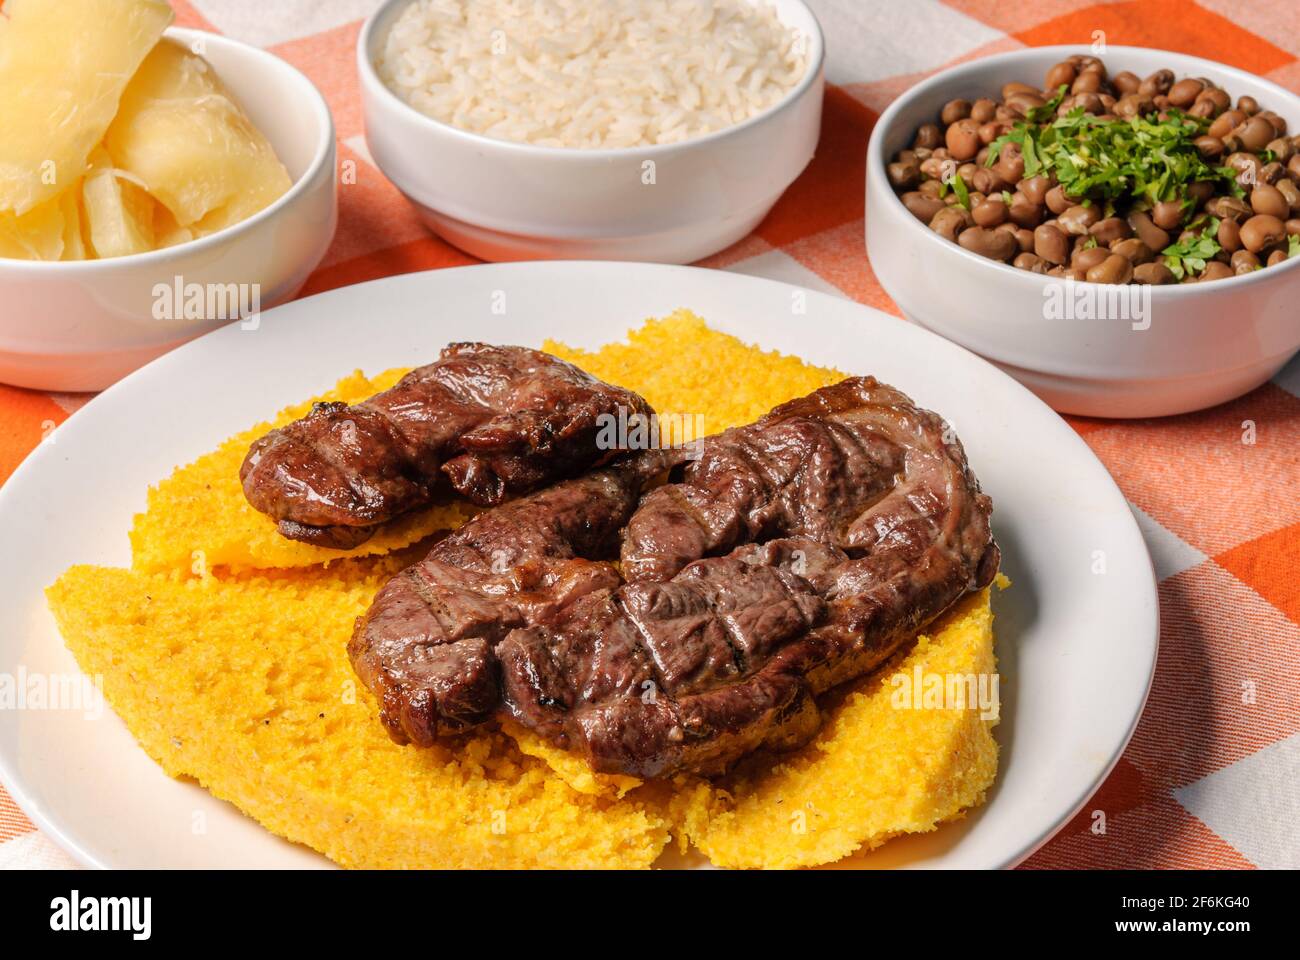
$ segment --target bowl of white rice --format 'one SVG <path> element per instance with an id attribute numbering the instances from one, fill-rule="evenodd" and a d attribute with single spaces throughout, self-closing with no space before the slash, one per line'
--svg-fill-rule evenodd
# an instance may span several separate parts
<path id="1" fill-rule="evenodd" d="M 358 41 L 358 59 L 367 144 L 376 165 L 410 199 L 430 227 L 454 245 L 482 259 L 614 259 L 690 263 L 725 248 L 751 232 L 812 158 L 821 128 L 824 41 L 815 16 L 801 0 L 388 0 L 366 21 Z"/>

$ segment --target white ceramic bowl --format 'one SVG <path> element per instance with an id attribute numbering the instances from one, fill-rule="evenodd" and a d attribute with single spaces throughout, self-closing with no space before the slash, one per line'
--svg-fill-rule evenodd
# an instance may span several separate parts
<path id="1" fill-rule="evenodd" d="M 358 64 L 368 146 L 375 163 L 415 206 L 429 227 L 458 247 L 483 259 L 612 259 L 688 263 L 720 250 L 749 234 L 810 160 L 818 140 L 822 108 L 824 43 L 817 19 L 801 0 L 774 0 L 779 18 L 806 37 L 810 68 L 797 86 L 775 107 L 741 124 L 677 144 L 611 149 L 568 149 L 507 142 L 459 129 L 421 114 L 384 85 L 373 66 L 391 25 L 412 0 L 388 0 L 366 21 L 358 40 Z M 654 185 L 642 183 L 646 162 L 654 162 Z"/>
<path id="2" fill-rule="evenodd" d="M 326 102 L 309 80 L 287 63 L 259 49 L 211 33 L 173 28 L 166 35 L 188 45 L 201 41 L 204 56 L 275 149 L 295 183 L 285 195 L 247 221 L 201 239 L 159 251 L 114 259 L 50 263 L 0 259 L 0 382 L 41 389 L 72 391 L 100 390 L 172 348 L 229 321 L 218 316 L 186 319 L 184 310 L 155 310 L 158 284 L 197 284 L 203 290 L 235 284 L 257 285 L 262 309 L 293 297 L 328 249 L 337 223 L 334 128 Z M 156 313 L 178 319 L 158 319 Z"/>
<path id="3" fill-rule="evenodd" d="M 1147 288 L 1150 300 L 1095 320 L 1059 318 L 1062 293 L 1077 307 L 1101 300 L 1098 290 L 1126 289 L 1084 283 L 1069 285 L 979 256 L 941 238 L 907 211 L 887 180 L 886 165 L 898 150 L 908 146 L 918 125 L 935 121 L 943 103 L 957 97 L 995 96 L 1005 82 L 1022 81 L 1041 87 L 1048 67 L 1072 54 L 1089 53 L 1086 47 L 1059 46 L 1028 49 L 981 59 L 946 70 L 911 88 L 888 108 L 875 127 L 868 150 L 866 236 L 872 268 L 887 292 L 910 318 L 992 360 L 1060 411 L 1102 417 L 1162 416 L 1203 408 L 1237 397 L 1270 379 L 1300 347 L 1300 258 L 1244 276 L 1202 284 Z M 1287 119 L 1290 134 L 1300 133 L 1300 98 L 1274 84 L 1240 70 L 1200 58 L 1157 50 L 1114 46 L 1100 56 L 1112 74 L 1127 69 L 1143 77 L 1160 68 L 1170 68 L 1179 76 L 1206 76 L 1236 97 L 1249 95 Z"/>

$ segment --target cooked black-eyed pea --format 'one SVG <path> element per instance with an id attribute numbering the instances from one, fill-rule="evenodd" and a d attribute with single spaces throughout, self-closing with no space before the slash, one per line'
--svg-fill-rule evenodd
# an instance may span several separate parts
<path id="1" fill-rule="evenodd" d="M 1103 85 L 1104 77 L 1095 70 L 1085 70 L 1077 75 L 1070 88 L 1070 92 L 1075 95 L 1083 93 L 1097 93 Z"/>
<path id="2" fill-rule="evenodd" d="M 1003 102 L 1018 94 L 1023 93 L 1028 93 L 1039 94 L 1038 89 L 1029 84 L 1017 81 L 1011 81 L 1003 84 L 1000 92 Z"/>
<path id="3" fill-rule="evenodd" d="M 1148 262 L 1153 259 L 1154 253 L 1143 241 L 1136 237 L 1130 237 L 1111 243 L 1110 249 L 1112 253 L 1122 256 L 1129 260 L 1131 264 L 1137 265 Z"/>
<path id="4" fill-rule="evenodd" d="M 1039 274 L 1046 274 L 1050 268 L 1049 264 L 1034 254 L 1029 252 L 1022 252 L 1015 257 L 1013 261 L 1013 266 L 1023 270 Z"/>
<path id="5" fill-rule="evenodd" d="M 1081 109 L 1086 113 L 1096 116 L 1102 114 L 1105 108 L 1101 99 L 1095 92 L 1085 92 L 1072 95 L 1064 99 L 1058 108 L 1057 112 L 1060 117 L 1072 112 L 1076 108 Z"/>
<path id="6" fill-rule="evenodd" d="M 1014 237 L 1005 231 L 997 230 L 990 230 L 980 226 L 973 226 L 964 230 L 958 235 L 957 242 L 966 249 L 994 260 L 1009 261 L 1015 256 L 1019 249 Z"/>
<path id="7" fill-rule="evenodd" d="M 1124 219 L 1117 217 L 1108 217 L 1099 220 L 1090 227 L 1088 231 L 1090 235 L 1096 239 L 1098 243 L 1109 247 L 1114 242 L 1125 239 L 1132 235 L 1132 229 Z"/>
<path id="8" fill-rule="evenodd" d="M 931 220 L 929 226 L 935 232 L 951 241 L 956 241 L 958 233 L 972 226 L 974 222 L 969 212 L 962 207 L 956 204 L 947 206 L 942 210 L 938 211 Z"/>
<path id="9" fill-rule="evenodd" d="M 1086 271 L 1086 279 L 1091 282 L 1117 284 L 1127 284 L 1132 280 L 1134 266 L 1126 257 L 1112 253 L 1099 263 Z"/>
<path id="10" fill-rule="evenodd" d="M 917 191 L 927 197 L 939 199 L 944 190 L 942 182 L 937 179 L 926 179 L 918 186 Z"/>
<path id="11" fill-rule="evenodd" d="M 1278 180 L 1273 186 L 1282 194 L 1288 205 L 1288 216 L 1300 214 L 1300 186 L 1296 185 L 1295 181 L 1287 176 Z"/>
<path id="12" fill-rule="evenodd" d="M 1265 184 L 1274 185 L 1286 175 L 1286 168 L 1279 162 L 1274 161 L 1264 165 L 1260 171 L 1260 180 Z"/>
<path id="13" fill-rule="evenodd" d="M 977 190 L 985 194 L 1000 193 L 1011 189 L 1012 184 L 1004 180 L 995 168 L 989 168 L 980 166 L 972 177 L 972 184 Z"/>
<path id="14" fill-rule="evenodd" d="M 1262 151 L 1266 148 L 1269 142 L 1276 138 L 1275 128 L 1263 117 L 1256 115 L 1251 117 L 1234 131 L 1241 140 L 1244 149 L 1254 152 Z"/>
<path id="15" fill-rule="evenodd" d="M 931 149 L 938 147 L 943 143 L 943 135 L 938 125 L 931 123 L 927 123 L 918 128 L 913 143 L 913 147 Z"/>
<path id="16" fill-rule="evenodd" d="M 914 156 L 909 160 L 890 163 L 887 167 L 888 178 L 896 190 L 908 190 L 920 184 L 922 175 L 919 162 Z"/>
<path id="17" fill-rule="evenodd" d="M 1278 137 L 1267 144 L 1266 149 L 1272 153 L 1279 162 L 1285 163 L 1289 161 L 1296 151 L 1292 141 L 1284 137 Z"/>
<path id="18" fill-rule="evenodd" d="M 1286 232 L 1284 222 L 1277 217 L 1265 214 L 1257 214 L 1246 221 L 1240 228 L 1240 238 L 1243 246 L 1251 252 L 1257 253 L 1285 240 Z"/>
<path id="19" fill-rule="evenodd" d="M 1183 210 L 1181 202 L 1169 200 L 1171 201 L 1160 201 L 1153 206 L 1150 212 L 1151 218 L 1155 225 L 1162 229 L 1167 231 L 1176 229 L 1181 223 L 1183 218 Z"/>
<path id="20" fill-rule="evenodd" d="M 1288 236 L 1300 236 L 1300 217 L 1294 217 L 1286 221 L 1284 225 L 1285 230 Z"/>
<path id="21" fill-rule="evenodd" d="M 1034 246 L 1034 231 L 1017 225 L 1013 233 L 1021 252 L 1033 252 Z M 1004 224 L 1001 229 L 1007 229 L 1011 224 Z"/>
<path id="22" fill-rule="evenodd" d="M 1162 250 L 1170 244 L 1170 234 L 1154 224 L 1149 214 L 1143 211 L 1136 211 L 1128 215 L 1127 219 L 1137 237 L 1154 250 Z"/>
<path id="23" fill-rule="evenodd" d="M 1285 136 L 1287 132 L 1287 121 L 1282 117 L 1273 111 L 1269 110 L 1263 110 L 1258 115 L 1266 120 L 1272 125 L 1277 137 Z"/>
<path id="24" fill-rule="evenodd" d="M 1238 151 L 1230 154 L 1224 161 L 1224 165 L 1231 168 L 1237 172 L 1237 182 L 1244 186 L 1249 186 L 1259 182 L 1260 174 L 1263 164 L 1259 157 L 1253 153 L 1242 151 Z"/>
<path id="25" fill-rule="evenodd" d="M 1077 204 L 1068 208 L 1058 216 L 1057 221 L 1060 228 L 1069 235 L 1080 236 L 1087 234 L 1089 230 L 1100 218 L 1096 205 L 1087 205 Z"/>
<path id="26" fill-rule="evenodd" d="M 1130 71 L 1122 71 L 1111 78 L 1111 85 L 1122 95 L 1138 92 L 1141 84 L 1141 80 L 1137 75 Z"/>
<path id="27" fill-rule="evenodd" d="M 1110 251 L 1104 247 L 1098 246 L 1076 250 L 1070 261 L 1070 266 L 1075 270 L 1087 273 L 1111 256 Z"/>
<path id="28" fill-rule="evenodd" d="M 1022 118 L 1027 117 L 1030 111 L 1044 105 L 1045 100 L 1037 91 L 1022 92 L 1015 93 L 1006 99 L 1006 107 L 1015 115 Z"/>
<path id="29" fill-rule="evenodd" d="M 1058 184 L 1049 188 L 1044 197 L 1044 201 L 1049 210 L 1055 215 L 1059 215 L 1074 205 L 1074 200 L 1066 195 L 1065 191 Z"/>
<path id="30" fill-rule="evenodd" d="M 978 131 L 980 142 L 986 146 L 990 144 L 999 137 L 1006 133 L 1011 129 L 1009 124 L 1005 121 L 991 120 L 981 124 Z"/>
<path id="31" fill-rule="evenodd" d="M 1021 193 L 1017 192 L 1012 197 L 1012 201 L 1009 207 L 1009 217 L 1020 228 L 1031 229 L 1036 228 L 1043 218 L 1043 208 L 1033 203 Z"/>
<path id="32" fill-rule="evenodd" d="M 1053 264 L 1060 265 L 1066 262 L 1070 254 L 1070 240 L 1060 228 L 1053 221 L 1039 225 L 1034 231 L 1034 253 L 1042 259 Z"/>
<path id="33" fill-rule="evenodd" d="M 1152 97 L 1137 93 L 1123 95 L 1113 106 L 1113 112 L 1121 118 L 1130 119 L 1148 114 L 1155 110 L 1155 104 Z"/>
<path id="34" fill-rule="evenodd" d="M 959 98 L 947 102 L 941 110 L 940 116 L 942 125 L 946 127 L 970 116 L 971 105 L 969 101 Z"/>
<path id="35" fill-rule="evenodd" d="M 1274 186 L 1264 183 L 1255 186 L 1250 195 L 1250 204 L 1255 214 L 1269 215 L 1283 221 L 1290 214 L 1290 205 L 1281 191 Z"/>
<path id="36" fill-rule="evenodd" d="M 1247 250 L 1238 250 L 1231 255 L 1230 265 L 1235 275 L 1245 275 L 1260 269 L 1261 265 L 1257 255 Z"/>
<path id="37" fill-rule="evenodd" d="M 1266 266 L 1272 267 L 1280 264 L 1284 262 L 1288 259 L 1288 255 L 1287 251 L 1278 248 L 1270 253 L 1266 262 Z"/>
<path id="38" fill-rule="evenodd" d="M 1017 183 L 1024 177 L 1025 162 L 1019 145 L 1014 143 L 1006 143 L 998 154 L 998 159 L 994 167 L 1000 177 L 1011 184 Z"/>
<path id="39" fill-rule="evenodd" d="M 1046 90 L 1054 92 L 1062 85 L 1068 86 L 1073 83 L 1077 76 L 1077 69 L 1074 64 L 1067 61 L 1063 61 L 1054 65 L 1047 71 L 1044 86 Z"/>
<path id="40" fill-rule="evenodd" d="M 1188 110 L 1188 114 L 1214 117 L 1231 108 L 1231 100 L 1228 94 L 1222 89 L 1206 87 L 1196 97 L 1192 105 L 1193 108 L 1207 102 L 1212 106 L 1209 113 L 1197 113 L 1192 108 Z"/>
<path id="41" fill-rule="evenodd" d="M 1212 136 L 1206 135 L 1196 138 L 1194 144 L 1201 156 L 1206 159 L 1212 159 L 1217 158 L 1223 155 L 1225 150 L 1225 144 L 1220 138 Z"/>
<path id="42" fill-rule="evenodd" d="M 986 97 L 977 99 L 972 103 L 969 116 L 973 119 L 982 124 L 990 122 L 995 118 L 997 105 L 992 99 Z"/>
<path id="43" fill-rule="evenodd" d="M 1241 250 L 1240 227 L 1236 221 L 1229 219 L 1224 219 L 1220 221 L 1216 236 L 1217 241 L 1223 250 L 1230 254 Z"/>
<path id="44" fill-rule="evenodd" d="M 1007 205 L 999 195 L 984 200 L 977 204 L 972 203 L 972 215 L 976 224 L 981 227 L 989 228 L 997 226 L 1007 220 L 1008 211 Z"/>
<path id="45" fill-rule="evenodd" d="M 1247 118 L 1245 114 L 1238 110 L 1229 110 L 1219 115 L 1210 125 L 1206 131 L 1207 135 L 1223 139 L 1236 128 L 1245 122 Z"/>
<path id="46" fill-rule="evenodd" d="M 1186 196 L 1197 206 L 1202 205 L 1216 195 L 1217 189 L 1215 182 L 1206 180 L 1191 183 L 1185 189 Z"/>
<path id="47" fill-rule="evenodd" d="M 1229 264 L 1218 261 L 1209 261 L 1201 273 L 1196 279 L 1200 282 L 1209 282 L 1217 280 L 1226 279 L 1235 276 L 1235 272 Z"/>
<path id="48" fill-rule="evenodd" d="M 1247 115 L 1253 115 L 1259 112 L 1259 105 L 1255 98 L 1247 95 L 1242 95 L 1237 102 L 1237 109 Z"/>
<path id="49" fill-rule="evenodd" d="M 979 124 L 974 120 L 964 117 L 948 126 L 945 136 L 946 148 L 952 158 L 961 161 L 969 160 L 976 155 L 981 145 L 979 134 Z"/>
<path id="50" fill-rule="evenodd" d="M 1140 82 L 1139 91 L 1150 95 L 1161 94 L 1167 95 L 1174 84 L 1175 78 L 1172 70 L 1166 69 L 1161 69 L 1154 72 Z"/>
<path id="51" fill-rule="evenodd" d="M 1175 83 L 1169 88 L 1167 96 L 1171 105 L 1181 108 L 1185 108 L 1193 103 L 1206 87 L 1202 81 L 1192 78 L 1186 78 Z"/>
<path id="52" fill-rule="evenodd" d="M 1045 176 L 1039 175 L 1021 180 L 1017 188 L 1026 198 L 1030 202 L 1037 206 L 1043 206 L 1048 191 L 1052 186 L 1051 180 Z"/>
<path id="53" fill-rule="evenodd" d="M 1300 152 L 1290 158 L 1287 164 L 1287 172 L 1289 176 L 1296 180 L 1300 181 Z"/>
<path id="54" fill-rule="evenodd" d="M 911 191 L 903 194 L 901 199 L 905 207 L 919 220 L 927 224 L 932 220 L 935 214 L 945 207 L 944 202 L 936 197 L 929 197 L 918 191 Z"/>
<path id="55" fill-rule="evenodd" d="M 1246 201 L 1230 196 L 1220 196 L 1213 198 L 1205 204 L 1205 210 L 1212 215 L 1225 219 L 1231 219 L 1240 222 L 1254 214 Z"/>
<path id="56" fill-rule="evenodd" d="M 951 158 L 934 156 L 933 154 L 920 162 L 920 170 L 925 177 L 935 180 L 942 180 L 946 172 L 950 168 L 946 165 L 952 163 Z"/>
<path id="57" fill-rule="evenodd" d="M 1176 277 L 1163 262 L 1155 261 L 1136 265 L 1133 270 L 1132 281 L 1137 284 L 1152 285 L 1162 285 L 1176 283 Z"/>

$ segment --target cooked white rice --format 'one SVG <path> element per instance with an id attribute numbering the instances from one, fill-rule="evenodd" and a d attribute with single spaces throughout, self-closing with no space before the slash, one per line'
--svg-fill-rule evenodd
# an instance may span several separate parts
<path id="1" fill-rule="evenodd" d="M 416 0 L 395 20 L 377 64 L 379 75 L 392 90 L 421 112 L 456 127 L 505 140 L 551 146 L 601 148 L 673 143 L 737 124 L 775 105 L 799 82 L 808 65 L 803 39 L 779 21 L 770 4 L 748 0 Z"/>

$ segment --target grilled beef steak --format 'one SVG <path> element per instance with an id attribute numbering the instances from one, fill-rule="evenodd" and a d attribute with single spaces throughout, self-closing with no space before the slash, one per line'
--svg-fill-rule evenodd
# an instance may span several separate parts
<path id="1" fill-rule="evenodd" d="M 645 454 L 487 512 L 466 524 L 382 589 L 348 647 L 359 676 L 380 698 L 382 719 L 397 741 L 430 744 L 441 734 L 471 727 L 503 709 L 543 736 L 582 755 L 595 770 L 653 777 L 688 770 L 714 775 L 757 747 L 786 748 L 805 743 L 821 725 L 816 696 L 878 666 L 958 598 L 991 582 L 1000 558 L 988 525 L 991 508 L 942 420 L 873 378 L 853 378 L 783 405 L 754 424 L 704 439 L 702 457 L 681 467 L 680 478 L 640 495 L 654 475 L 670 465 L 671 453 Z"/>
<path id="2" fill-rule="evenodd" d="M 436 362 L 410 372 L 392 388 L 358 404 L 317 403 L 306 417 L 263 436 L 252 445 L 239 472 L 249 504 L 276 520 L 284 537 L 346 549 L 368 540 L 377 525 L 431 500 L 442 475 L 457 491 L 480 505 L 491 506 L 506 498 L 576 474 L 615 455 L 618 450 L 596 448 L 603 415 L 650 415 L 650 406 L 632 392 L 600 382 L 574 366 L 542 352 L 518 347 L 464 343 L 448 345 Z"/>

